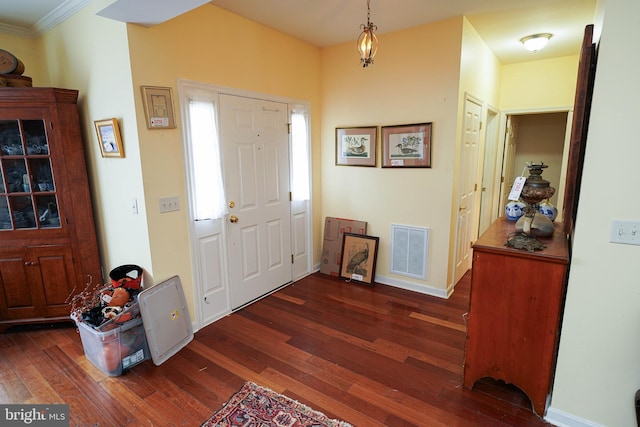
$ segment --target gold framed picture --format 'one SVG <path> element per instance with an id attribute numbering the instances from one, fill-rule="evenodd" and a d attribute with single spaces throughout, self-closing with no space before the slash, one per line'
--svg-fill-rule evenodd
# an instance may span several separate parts
<path id="1" fill-rule="evenodd" d="M 113 118 L 94 121 L 102 157 L 124 157 L 123 145 L 117 120 Z"/>
<path id="2" fill-rule="evenodd" d="M 147 127 L 149 129 L 170 129 L 176 127 L 173 104 L 172 88 L 168 87 L 145 86 L 141 86 Z"/>

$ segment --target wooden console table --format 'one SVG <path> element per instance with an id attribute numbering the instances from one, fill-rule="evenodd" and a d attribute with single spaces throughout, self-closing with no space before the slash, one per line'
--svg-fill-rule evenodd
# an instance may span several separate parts
<path id="1" fill-rule="evenodd" d="M 561 318 L 565 294 L 568 259 L 568 244 L 560 223 L 556 223 L 553 237 L 538 239 L 548 247 L 542 250 L 533 252 L 510 248 L 504 245 L 510 233 L 514 232 L 515 223 L 499 217 L 477 241 L 473 247 L 472 278 L 464 370 L 464 387 L 471 389 L 478 378 L 489 377 L 507 382 L 520 388 L 530 399 L 535 413 L 543 417 L 554 374 Z"/>

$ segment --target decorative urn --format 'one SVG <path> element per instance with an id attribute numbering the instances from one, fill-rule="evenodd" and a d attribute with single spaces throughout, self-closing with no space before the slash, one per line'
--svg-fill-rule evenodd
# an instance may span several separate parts
<path id="1" fill-rule="evenodd" d="M 516 231 L 521 232 L 531 237 L 550 237 L 553 233 L 553 223 L 551 219 L 539 212 L 540 202 L 553 196 L 555 190 L 541 175 L 544 169 L 549 167 L 542 162 L 538 164 L 532 163 L 526 164 L 529 171 L 529 175 L 523 187 L 520 197 L 527 205 L 524 210 L 524 214 L 516 223 Z"/>

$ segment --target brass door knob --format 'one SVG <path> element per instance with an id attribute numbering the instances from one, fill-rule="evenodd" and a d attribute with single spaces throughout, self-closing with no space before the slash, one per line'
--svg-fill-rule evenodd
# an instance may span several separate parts
<path id="1" fill-rule="evenodd" d="M 231 215 L 229 219 L 231 223 L 237 223 L 239 219 L 238 218 L 237 216 L 233 215 Z"/>

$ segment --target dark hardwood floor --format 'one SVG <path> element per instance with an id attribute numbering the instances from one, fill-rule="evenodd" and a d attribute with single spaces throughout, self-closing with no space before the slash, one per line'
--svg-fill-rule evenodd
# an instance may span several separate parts
<path id="1" fill-rule="evenodd" d="M 492 380 L 480 380 L 471 392 L 462 387 L 465 334 L 465 314 L 468 309 L 470 285 L 469 272 L 460 282 L 451 298 L 446 300 L 382 285 L 371 287 L 350 283 L 317 273 L 291 285 L 197 332 L 194 341 L 159 367 L 148 360 L 117 377 L 108 377 L 85 358 L 80 338 L 73 325 L 12 328 L 0 336 L 0 403 L 66 403 L 70 404 L 71 426 L 199 426 L 248 380 L 282 393 L 332 417 L 347 421 L 358 427 L 381 426 L 543 426 L 548 424 L 532 413 L 529 401 L 518 389 Z"/>

